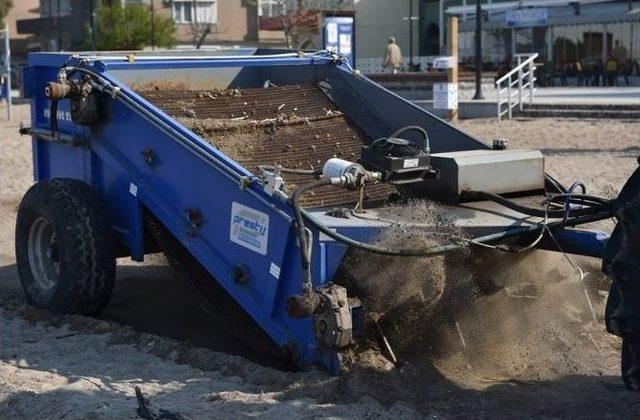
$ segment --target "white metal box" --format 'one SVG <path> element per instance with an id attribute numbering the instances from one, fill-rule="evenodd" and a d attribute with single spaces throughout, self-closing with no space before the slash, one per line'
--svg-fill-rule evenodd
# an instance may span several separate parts
<path id="1" fill-rule="evenodd" d="M 415 188 L 424 197 L 449 202 L 458 202 L 462 192 L 467 190 L 482 191 L 497 194 L 503 194 L 543 190 L 545 185 L 544 158 L 540 151 L 532 150 L 471 150 L 458 152 L 436 153 L 431 155 L 431 164 L 439 173 L 438 179 L 428 179 Z"/>

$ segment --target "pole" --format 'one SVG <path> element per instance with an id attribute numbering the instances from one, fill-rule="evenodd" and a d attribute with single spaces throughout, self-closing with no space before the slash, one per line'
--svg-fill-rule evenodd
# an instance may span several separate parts
<path id="1" fill-rule="evenodd" d="M 155 13 L 154 0 L 151 0 L 150 6 L 151 8 L 151 39 L 152 49 L 155 50 L 156 48 L 156 43 L 155 22 Z"/>
<path id="2" fill-rule="evenodd" d="M 483 17 L 482 15 L 481 0 L 476 0 L 476 18 L 475 41 L 475 54 L 476 76 L 476 89 L 475 96 L 472 98 L 475 100 L 483 100 L 484 98 L 482 91 L 482 21 Z"/>
<path id="3" fill-rule="evenodd" d="M 9 30 L 8 23 L 5 22 L 4 38 L 5 56 L 5 64 L 7 91 L 7 108 L 8 120 L 12 120 L 12 109 L 11 86 L 11 58 L 10 47 Z"/>
<path id="4" fill-rule="evenodd" d="M 57 35 L 58 41 L 57 50 L 60 51 L 62 50 L 62 36 L 60 22 L 61 8 L 61 4 L 60 0 L 57 0 L 57 4 L 56 23 Z"/>
<path id="5" fill-rule="evenodd" d="M 409 35 L 410 41 L 409 39 L 410 60 L 409 67 L 410 67 L 409 71 L 413 71 L 414 66 L 413 43 L 413 0 L 409 0 Z"/>
<path id="6" fill-rule="evenodd" d="M 444 1 L 446 0 L 440 0 L 439 3 L 439 26 L 438 24 L 439 32 L 439 45 L 438 54 L 442 54 L 443 52 L 444 36 Z"/>
<path id="7" fill-rule="evenodd" d="M 95 51 L 96 41 L 95 21 L 94 0 L 90 0 L 90 6 L 89 4 L 90 10 L 90 19 L 91 41 L 91 45 L 92 51 Z"/>
<path id="8" fill-rule="evenodd" d="M 454 16 L 449 18 L 448 33 L 448 38 L 447 42 L 448 48 L 448 55 L 453 57 L 453 65 L 448 69 L 447 74 L 448 83 L 458 87 L 458 18 Z M 458 109 L 449 110 L 449 121 L 456 121 L 458 118 Z"/>

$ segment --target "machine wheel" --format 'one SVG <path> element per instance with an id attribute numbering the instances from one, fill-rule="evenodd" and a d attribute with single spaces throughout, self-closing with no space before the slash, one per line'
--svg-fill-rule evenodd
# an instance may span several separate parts
<path id="1" fill-rule="evenodd" d="M 17 218 L 15 246 L 18 272 L 27 301 L 33 305 L 60 313 L 95 315 L 103 309 L 111 296 L 115 275 L 115 254 L 110 221 L 104 212 L 101 199 L 83 182 L 71 179 L 52 179 L 37 183 L 28 190 L 20 205 Z"/>

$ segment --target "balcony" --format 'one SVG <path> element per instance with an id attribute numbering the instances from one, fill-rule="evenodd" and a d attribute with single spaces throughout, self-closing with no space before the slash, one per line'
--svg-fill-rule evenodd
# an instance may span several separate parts
<path id="1" fill-rule="evenodd" d="M 279 31 L 283 30 L 283 22 L 299 27 L 310 28 L 317 28 L 319 24 L 318 16 L 318 12 L 349 12 L 354 10 L 354 0 L 306 0 L 306 9 L 301 11 L 296 10 L 292 10 L 282 13 L 265 13 L 259 17 L 259 26 L 260 30 L 275 31 Z M 268 12 L 270 8 L 265 7 L 262 12 Z"/>
<path id="2" fill-rule="evenodd" d="M 60 28 L 64 31 L 66 31 L 70 28 L 71 22 L 71 16 L 67 15 L 68 16 L 50 17 L 44 17 L 16 20 L 17 32 L 20 34 L 41 34 L 56 31 Z"/>
<path id="3" fill-rule="evenodd" d="M 353 11 L 355 7 L 354 4 L 354 0 L 307 0 L 306 3 L 309 10 L 326 11 Z"/>

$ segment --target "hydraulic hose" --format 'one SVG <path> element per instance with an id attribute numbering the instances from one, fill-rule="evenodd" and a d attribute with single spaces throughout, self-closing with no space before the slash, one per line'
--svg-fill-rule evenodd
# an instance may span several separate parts
<path id="1" fill-rule="evenodd" d="M 550 202 L 566 202 L 567 198 L 571 200 L 576 200 L 595 204 L 608 205 L 612 204 L 613 200 L 587 194 L 575 194 L 564 193 L 560 194 L 554 194 L 549 197 Z"/>
<path id="2" fill-rule="evenodd" d="M 471 239 L 460 237 L 459 239 L 461 243 L 430 247 L 413 249 L 392 249 L 360 242 L 339 233 L 329 228 L 318 221 L 309 213 L 305 210 L 301 208 L 301 212 L 309 223 L 321 232 L 335 240 L 344 244 L 377 254 L 383 255 L 403 257 L 428 257 L 441 255 L 447 252 L 453 251 L 462 248 L 462 243 L 479 244 L 490 243 L 504 239 L 521 235 L 527 233 L 538 231 L 544 228 L 542 224 L 535 224 L 523 226 Z M 553 228 L 567 226 L 573 226 L 605 219 L 611 216 L 608 211 L 594 214 L 576 217 L 564 221 L 550 222 L 546 227 Z"/>
<path id="3" fill-rule="evenodd" d="M 318 180 L 301 186 L 296 189 L 292 196 L 292 205 L 294 209 L 297 231 L 298 240 L 301 252 L 303 277 L 303 292 L 308 293 L 312 291 L 311 270 L 311 258 L 309 246 L 309 239 L 305 227 L 304 219 L 299 201 L 300 199 L 307 191 L 324 186 L 331 185 L 332 181 L 328 178 L 322 178 Z"/>
<path id="4" fill-rule="evenodd" d="M 58 104 L 58 100 L 51 100 L 50 109 L 50 130 L 55 133 L 58 129 L 58 120 L 57 116 Z"/>
<path id="5" fill-rule="evenodd" d="M 412 249 L 394 249 L 373 245 L 355 240 L 339 233 L 329 228 L 318 221 L 309 213 L 305 209 L 300 209 L 301 213 L 310 224 L 321 232 L 335 240 L 344 244 L 377 254 L 390 256 L 411 257 L 416 257 L 420 256 L 424 257 L 441 255 L 447 252 L 461 248 L 460 244 L 452 244 L 446 245 Z"/>
<path id="6" fill-rule="evenodd" d="M 409 125 L 411 126 L 406 126 L 399 129 L 390 135 L 389 138 L 396 138 L 401 134 L 408 131 L 416 131 L 420 133 L 424 139 L 424 149 L 427 154 L 430 154 L 431 151 L 430 146 L 430 140 L 428 134 L 425 129 L 419 126 L 413 125 Z"/>
<path id="7" fill-rule="evenodd" d="M 461 248 L 463 243 L 479 244 L 488 243 L 538 230 L 544 226 L 537 224 L 511 229 L 493 234 L 470 239 L 459 237 L 459 243 L 410 249 L 396 248 L 389 248 L 358 241 L 341 234 L 329 228 L 318 221 L 308 212 L 300 206 L 299 200 L 306 192 L 322 186 L 331 185 L 331 179 L 323 178 L 317 181 L 300 186 L 294 193 L 292 197 L 292 204 L 294 209 L 297 228 L 297 234 L 301 249 L 305 285 L 311 285 L 310 262 L 311 256 L 309 252 L 307 234 L 305 228 L 305 220 L 311 225 L 329 237 L 346 245 L 355 247 L 373 253 L 383 255 L 405 257 L 427 257 L 441 255 Z M 561 222 L 549 223 L 548 226 L 560 226 L 584 223 L 609 217 L 609 211 L 601 208 L 592 208 L 590 212 L 583 214 L 576 214 L 574 218 Z M 564 215 L 563 211 L 549 211 L 548 218 L 553 213 L 557 213 L 559 218 Z M 522 206 L 518 206 L 528 210 L 539 210 Z M 545 211 L 541 210 L 540 217 L 545 217 Z M 512 204 L 510 200 L 505 200 Z"/>
<path id="8" fill-rule="evenodd" d="M 531 216 L 538 217 L 561 218 L 565 218 L 565 210 L 552 210 L 548 211 L 523 205 L 499 195 L 481 191 L 465 191 L 462 196 L 466 199 L 484 201 L 492 201 L 512 210 Z M 588 207 L 570 210 L 570 216 L 579 216 L 597 214 L 609 209 L 607 205 L 603 204 L 599 205 L 592 205 Z"/>

